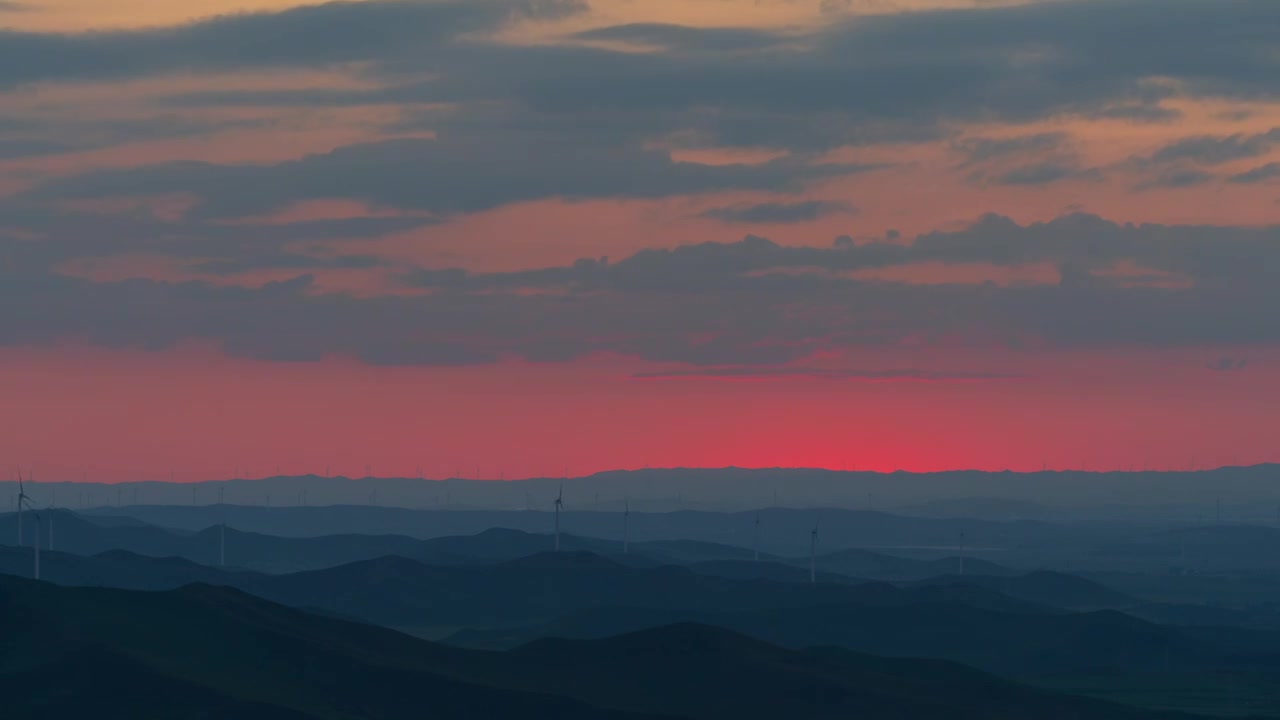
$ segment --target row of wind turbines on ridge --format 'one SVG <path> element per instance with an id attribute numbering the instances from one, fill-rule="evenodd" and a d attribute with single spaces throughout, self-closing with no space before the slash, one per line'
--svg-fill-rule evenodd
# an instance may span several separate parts
<path id="1" fill-rule="evenodd" d="M 45 519 L 32 503 L 30 496 L 26 494 L 22 474 L 20 469 L 18 475 L 19 488 L 17 508 L 18 547 L 26 545 L 23 524 L 24 511 L 32 515 L 37 524 L 33 545 L 34 559 L 33 578 L 40 580 L 40 539 L 45 529 Z M 554 550 L 559 553 L 561 547 L 560 512 L 565 509 L 562 481 L 554 501 Z M 810 583 L 816 585 L 816 550 L 821 518 L 819 515 L 810 533 Z M 753 524 L 753 558 L 757 563 L 760 558 L 760 536 L 761 518 L 757 511 Z M 630 506 L 628 498 L 624 502 L 623 525 L 623 553 L 629 553 L 629 528 Z M 226 566 L 226 520 L 219 523 L 219 566 Z M 48 519 L 49 550 L 53 550 L 53 517 L 51 512 Z M 964 558 L 962 553 L 960 559 L 960 574 L 964 574 Z M 219 488 L 219 503 L 223 503 L 223 488 Z M 29 474 L 27 480 L 32 480 Z"/>

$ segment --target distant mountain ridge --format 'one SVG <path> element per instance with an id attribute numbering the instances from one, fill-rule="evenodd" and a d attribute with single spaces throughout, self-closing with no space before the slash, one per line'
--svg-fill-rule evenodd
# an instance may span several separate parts
<path id="1" fill-rule="evenodd" d="M 1116 515 L 1186 520 L 1195 507 L 1211 509 L 1219 498 L 1231 517 L 1249 515 L 1252 522 L 1274 519 L 1272 486 L 1280 475 L 1280 464 L 1185 471 L 1118 471 L 1050 470 L 1027 472 L 959 470 L 930 473 L 849 471 L 802 468 L 677 468 L 606 471 L 580 477 L 501 481 L 457 478 L 277 476 L 184 483 L 144 481 L 114 485 L 74 482 L 42 482 L 31 484 L 36 504 L 79 508 L 130 505 L 208 505 L 219 501 L 240 505 L 395 505 L 418 508 L 492 510 L 549 510 L 560 484 L 564 483 L 570 509 L 619 512 L 627 502 L 636 512 L 664 512 L 680 510 L 739 511 L 770 507 L 805 508 L 818 507 L 932 513 L 950 503 L 989 518 L 1042 517 L 1041 508 L 1055 516 L 1100 519 Z M 0 492 L 15 484 L 0 481 Z M 1260 502 L 1270 509 L 1256 515 Z"/>

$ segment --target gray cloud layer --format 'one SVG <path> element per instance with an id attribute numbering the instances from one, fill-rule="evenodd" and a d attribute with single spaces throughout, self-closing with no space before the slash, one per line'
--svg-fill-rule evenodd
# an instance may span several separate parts
<path id="1" fill-rule="evenodd" d="M 444 214 L 481 211 L 516 202 L 550 198 L 654 198 L 733 189 L 784 191 L 801 190 L 807 181 L 867 171 L 878 166 L 849 164 L 809 164 L 789 157 L 758 165 L 705 165 L 674 161 L 664 152 L 523 135 L 488 139 L 447 136 L 437 140 L 395 140 L 348 146 L 329 153 L 272 166 L 177 163 L 133 169 L 95 172 L 45 183 L 24 198 L 43 201 L 181 192 L 192 193 L 202 200 L 192 215 L 205 218 L 250 216 L 265 213 L 297 201 L 309 199 L 357 199 L 379 206 Z"/>
<path id="2" fill-rule="evenodd" d="M 539 199 L 650 198 L 739 190 L 795 194 L 829 178 L 877 169 L 869 164 L 824 164 L 815 159 L 831 147 L 955 137 L 966 123 L 1027 122 L 1072 115 L 1150 122 L 1170 119 L 1170 97 L 1263 100 L 1280 98 L 1280 3 L 1270 0 L 1067 0 L 1014 7 L 865 16 L 804 34 L 632 24 L 578 34 L 570 45 L 518 46 L 485 39 L 516 19 L 560 17 L 584 10 L 576 0 L 372 0 L 223 17 L 173 28 L 59 35 L 0 31 L 0 87 L 259 69 L 341 67 L 381 86 L 370 90 L 190 93 L 170 97 L 166 108 L 391 104 L 403 110 L 397 129 L 434 131 L 437 137 L 364 143 L 278 164 L 175 163 L 87 173 L 46 181 L 0 205 L 0 258 L 12 272 L 1 286 L 0 344 L 47 342 L 77 335 L 108 346 L 164 347 L 185 339 L 215 339 L 234 354 L 273 359 L 311 359 L 338 352 L 378 363 L 485 363 L 507 356 L 556 361 L 602 350 L 708 365 L 781 363 L 821 350 L 948 336 L 1001 345 L 1173 346 L 1280 341 L 1280 229 L 1119 225 L 1081 214 L 1027 227 L 993 215 L 964 231 L 923 235 L 913 245 L 840 243 L 829 249 L 781 247 L 760 237 L 514 273 L 475 275 L 449 268 L 417 271 L 404 279 L 424 296 L 361 298 L 317 293 L 309 276 L 256 289 L 139 281 L 99 284 L 47 273 L 66 259 L 140 252 L 178 257 L 210 273 L 255 269 L 362 268 L 379 262 L 364 253 L 329 254 L 302 246 L 312 241 L 382 237 L 449 217 Z M 959 140 L 953 145 L 974 180 L 1020 186 L 1097 177 L 1100 170 L 1083 166 L 1065 136 Z M 1209 168 L 1264 156 L 1280 138 L 1271 133 L 1183 139 L 1129 165 L 1145 174 L 1141 187 L 1192 187 L 1215 179 Z M 910 286 L 850 279 L 851 272 L 923 262 L 1056 265 L 1063 279 L 1057 286 Z M 148 135 L 143 126 L 92 133 L 17 125 L 0 123 L 0 156 L 19 157 L 94 147 Z M 317 198 L 351 199 L 413 213 L 413 217 L 273 224 L 230 222 Z M 65 201 L 181 192 L 197 199 L 192 211 L 178 220 L 72 212 Z M 732 222 L 802 222 L 843 208 L 798 197 L 716 209 L 709 216 Z M 786 150 L 786 157 L 759 165 L 705 165 L 673 161 L 664 147 L 760 147 Z M 1253 184 L 1280 177 L 1273 162 L 1228 178 Z M 1130 260 L 1152 277 L 1115 279 L 1107 269 Z M 1158 286 L 1165 273 L 1191 287 Z"/>
<path id="3" fill-rule="evenodd" d="M 555 18 L 586 9 L 580 0 L 469 0 L 462 2 L 421 0 L 381 0 L 373 2 L 338 2 L 293 8 L 276 13 L 249 13 L 223 16 L 181 26 L 139 30 L 61 34 L 46 34 L 0 31 L 0 86 L 59 80 L 85 80 L 142 77 L 183 71 L 210 72 L 259 68 L 303 68 L 375 60 L 390 63 L 407 56 L 415 56 L 465 33 L 492 30 L 518 17 Z"/>
<path id="4" fill-rule="evenodd" d="M 423 271 L 406 280 L 432 290 L 426 295 L 366 298 L 316 293 L 309 275 L 255 289 L 138 280 L 107 284 L 43 274 L 18 275 L 0 289 L 0 301 L 13 310 L 0 317 L 0 344 L 38 343 L 79 336 L 110 347 L 162 348 L 187 339 L 217 340 L 232 354 L 277 360 L 307 360 L 340 353 L 378 364 L 466 364 L 518 357 L 541 361 L 566 360 L 601 351 L 711 366 L 779 365 L 824 350 L 889 345 L 909 339 L 961 341 L 980 345 L 1078 347 L 1176 347 L 1280 342 L 1280 317 L 1270 310 L 1280 305 L 1280 228 L 1250 229 L 1115 224 L 1090 216 L 1068 216 L 1051 223 L 1023 226 L 993 215 L 961 232 L 926 234 L 909 246 L 882 244 L 825 248 L 782 247 L 762 238 L 642 252 L 618 262 L 584 260 L 567 267 L 481 275 L 455 270 Z M 1055 263 L 1063 269 L 1060 284 L 999 287 L 988 285 L 919 286 L 850 279 L 845 271 L 921 262 Z M 1131 259 L 1150 274 L 1172 273 L 1195 279 L 1190 287 L 1164 287 L 1107 276 L 1108 263 Z"/>
<path id="5" fill-rule="evenodd" d="M 624 41 L 654 49 L 641 53 L 584 46 L 509 46 L 461 38 L 498 27 L 512 17 L 555 17 L 582 10 L 581 3 L 566 1 L 473 0 L 466 2 L 374 2 L 305 7 L 276 14 L 233 16 L 171 29 L 74 35 L 5 34 L 0 37 L 0 84 L 145 75 L 183 70 L 207 71 L 361 63 L 391 85 L 383 90 L 289 93 L 200 94 L 191 101 L 266 103 L 456 102 L 504 105 L 510 125 L 551 124 L 576 128 L 624 125 L 633 133 L 685 134 L 687 141 L 710 144 L 808 148 L 941 134 L 948 122 L 985 120 L 1028 121 L 1063 113 L 1148 120 L 1168 118 L 1159 102 L 1172 96 L 1260 99 L 1280 94 L 1280 6 L 1268 0 L 1074 0 L 975 10 L 918 12 L 858 17 L 809 34 L 645 24 L 600 29 L 576 36 L 581 42 Z"/>

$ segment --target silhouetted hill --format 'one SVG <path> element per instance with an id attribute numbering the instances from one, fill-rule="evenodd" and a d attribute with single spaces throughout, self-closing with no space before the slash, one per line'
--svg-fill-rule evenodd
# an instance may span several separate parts
<path id="1" fill-rule="evenodd" d="M 1249 571 L 1264 571 L 1272 574 L 1280 570 L 1280 528 L 1244 525 L 1207 525 L 1150 533 L 1116 542 L 1099 545 L 1092 554 L 1105 558 L 1111 566 L 1128 569 L 1139 568 L 1164 570 L 1175 569 L 1182 572 L 1215 573 Z"/>
<path id="2" fill-rule="evenodd" d="M 694 572 L 728 579 L 749 580 L 767 580 L 776 582 L 809 583 L 812 578 L 808 569 L 777 562 L 744 560 L 721 560 L 694 563 L 688 566 Z M 845 575 L 821 572 L 816 575 L 820 583 L 850 584 L 861 584 L 867 581 Z"/>
<path id="3" fill-rule="evenodd" d="M 381 624 L 421 630 L 424 626 L 501 627 L 547 621 L 576 610 L 604 607 L 635 607 L 711 611 L 826 606 L 901 605 L 958 603 L 1013 612 L 1039 612 L 1038 608 L 978 587 L 901 589 L 884 583 L 818 584 L 723 578 L 698 573 L 682 566 L 629 567 L 589 553 L 545 553 L 493 566 L 428 566 L 405 558 L 384 558 L 311 572 L 253 578 L 251 583 L 236 585 L 267 598 L 293 606 L 319 608 Z"/>
<path id="4" fill-rule="evenodd" d="M 1228 608 L 1219 606 L 1152 603 L 1141 603 L 1125 609 L 1126 613 L 1157 623 L 1180 626 L 1216 628 L 1227 627 L 1266 630 L 1280 630 L 1280 602 L 1270 602 L 1242 608 Z"/>
<path id="5" fill-rule="evenodd" d="M 600 571 L 613 572 L 621 570 L 624 566 L 619 563 L 589 552 L 581 551 L 563 551 L 559 552 L 545 552 L 504 562 L 494 569 L 495 574 L 507 570 L 577 571 L 581 572 Z"/>
<path id="6" fill-rule="evenodd" d="M 905 515 L 941 518 L 962 518 L 998 520 L 1030 519 L 1048 521 L 1061 519 L 1071 514 L 1061 508 L 1053 508 L 1033 501 L 998 498 L 966 497 L 968 498 L 941 499 L 896 506 L 892 511 Z"/>
<path id="7" fill-rule="evenodd" d="M 6 716 L 31 720 L 62 720 L 66 718 L 85 717 L 106 720 L 208 720 L 220 718 L 231 720 L 317 720 L 318 716 L 271 704 L 242 700 L 203 685 L 160 673 L 122 653 L 95 645 L 89 645 L 47 663 L 8 673 L 0 666 L 0 691 L 5 699 Z"/>
<path id="8" fill-rule="evenodd" d="M 206 582 L 216 584 L 232 584 L 228 578 L 236 573 L 206 566 L 180 558 L 154 558 L 119 550 L 112 550 L 92 556 L 84 556 L 61 552 L 41 551 L 41 579 L 63 585 L 109 587 L 125 589 L 148 590 L 171 589 L 195 582 Z M 32 549 L 0 545 L 0 573 L 30 578 L 33 573 Z"/>
<path id="9" fill-rule="evenodd" d="M 308 537 L 281 537 L 214 525 L 194 531 L 172 531 L 133 519 L 114 516 L 87 516 L 60 509 L 45 515 L 55 524 L 54 549 L 84 555 L 94 555 L 114 549 L 155 557 L 179 557 L 212 567 L 221 563 L 220 549 L 225 535 L 226 566 L 276 573 L 319 569 L 390 555 L 409 557 L 434 565 L 457 565 L 502 562 L 554 550 L 554 536 L 501 528 L 489 528 L 473 535 L 433 537 L 425 540 L 402 535 L 375 535 L 345 534 Z M 564 533 L 560 539 L 564 551 L 586 551 L 615 557 L 619 562 L 631 565 L 677 564 L 750 555 L 746 550 L 718 544 L 676 541 L 633 543 L 629 554 L 623 554 L 623 543 Z M 16 515 L 0 515 L 0 542 L 16 543 Z M 34 542 L 34 523 L 28 520 L 24 533 L 27 548 Z M 41 543 L 43 549 L 49 550 L 47 527 Z"/>
<path id="10" fill-rule="evenodd" d="M 538 627 L 459 631 L 448 642 L 480 648 L 512 648 L 541 637 L 594 639 L 681 622 L 712 624 L 786 647 L 799 648 L 828 645 L 881 656 L 942 658 L 1008 676 L 1035 678 L 1050 676 L 1166 670 L 1202 672 L 1250 666 L 1270 672 L 1280 671 L 1280 654 L 1269 651 L 1270 644 L 1280 642 L 1280 634 L 1216 628 L 1209 632 L 1161 626 L 1114 611 L 1065 614 L 1037 614 L 1002 612 L 952 602 L 843 605 L 712 611 L 631 606 L 580 610 Z"/>
<path id="11" fill-rule="evenodd" d="M 491 528 L 505 528 L 549 536 L 555 524 L 549 503 L 545 511 L 441 510 L 367 506 L 301 507 L 221 506 L 134 506 L 110 509 L 113 514 L 126 513 L 156 525 L 196 531 L 224 521 L 241 530 L 285 537 L 307 537 L 343 534 L 395 534 L 421 538 L 472 535 Z M 982 548 L 1067 551 L 1122 539 L 1131 533 L 1127 529 L 1096 525 L 1081 527 L 1033 521 L 998 521 L 952 518 L 906 517 L 868 510 L 824 509 L 819 551 L 848 548 L 929 548 L 932 553 L 956 554 L 963 539 L 974 554 Z M 695 542 L 742 548 L 754 547 L 757 537 L 762 550 L 775 555 L 808 555 L 810 530 L 819 511 L 812 509 L 770 508 L 746 512 L 713 512 L 689 510 L 665 512 L 632 512 L 628 520 L 631 542 L 666 541 Z M 586 512 L 571 509 L 560 514 L 563 532 L 581 537 L 608 539 L 620 548 L 623 526 L 622 512 Z M 699 559 L 735 559 L 725 556 Z"/>
<path id="12" fill-rule="evenodd" d="M 863 578 L 893 581 L 919 580 L 933 577 L 958 574 L 962 570 L 960 557 L 950 557 L 933 560 L 923 560 L 900 557 L 856 549 L 847 549 L 820 555 L 815 559 L 817 570 Z M 993 563 L 966 556 L 963 569 L 966 574 L 996 576 L 1011 575 L 1017 572 Z M 808 558 L 795 560 L 792 564 L 808 566 Z"/>
<path id="13" fill-rule="evenodd" d="M 947 587 L 966 586 L 979 587 L 1042 606 L 1081 611 L 1108 609 L 1126 609 L 1139 605 L 1140 601 L 1113 590 L 1093 581 L 1070 575 L 1046 571 L 1040 571 L 1022 575 L 992 577 L 979 575 L 947 576 L 933 578 L 913 583 L 912 586 Z"/>
<path id="14" fill-rule="evenodd" d="M 103 717 L 95 703 L 101 700 L 115 717 L 174 717 L 235 718 L 243 717 L 417 719 L 425 712 L 437 718 L 504 718 L 543 717 L 620 720 L 647 716 L 591 707 L 576 700 L 463 679 L 446 668 L 466 666 L 474 654 L 420 642 L 394 632 L 307 615 L 224 588 L 196 586 L 160 593 L 61 587 L 0 576 L 0 683 L 9 688 L 28 682 L 17 707 L 6 697 L 6 717 Z M 128 691 L 103 686 L 96 673 L 104 670 L 108 679 L 123 680 L 111 666 L 86 668 L 83 657 L 109 662 L 119 656 L 128 659 L 120 668 L 148 682 L 127 681 Z M 203 702 L 211 703 L 206 714 L 198 714 Z M 76 674 L 64 676 L 52 674 L 63 670 Z M 62 694 L 60 699 L 48 697 L 55 690 Z"/>
<path id="15" fill-rule="evenodd" d="M 432 644 L 382 629 L 312 616 L 223 588 L 196 585 L 161 593 L 61 587 L 13 578 L 0 578 L 0 689 L 5 689 L 5 717 L 230 718 L 305 720 L 443 718 L 536 718 L 620 720 L 691 720 L 858 717 L 873 720 L 928 718 L 1144 720 L 1157 716 L 1120 706 L 1031 689 L 947 663 L 883 659 L 829 650 L 790 651 L 714 628 L 682 625 L 596 642 L 542 641 L 509 653 L 482 653 Z"/>
<path id="16" fill-rule="evenodd" d="M 522 678 L 531 687 L 544 687 L 597 703 L 624 697 L 628 708 L 711 719 L 762 717 L 764 707 L 779 717 L 863 718 L 882 717 L 960 720 L 966 718 L 1150 718 L 1149 713 L 1008 684 L 1003 680 L 952 663 L 923 660 L 890 660 L 829 649 L 790 651 L 724 629 L 698 624 L 677 624 L 596 641 L 544 639 L 514 650 L 513 655 L 531 660 L 536 674 Z"/>
<path id="17" fill-rule="evenodd" d="M 189 533 L 171 531 L 129 518 L 124 519 L 109 517 L 91 520 L 75 512 L 60 509 L 41 511 L 44 521 L 40 545 L 44 549 L 50 549 L 50 525 L 53 532 L 52 549 L 84 555 L 90 555 L 113 549 L 120 549 L 143 554 L 154 554 L 158 548 L 170 548 L 166 555 L 178 555 L 177 549 L 185 547 L 184 542 Z M 16 513 L 0 514 L 0 542 L 15 546 L 18 538 L 18 525 Z M 23 524 L 23 545 L 29 548 L 34 544 L 37 524 L 28 516 Z"/>

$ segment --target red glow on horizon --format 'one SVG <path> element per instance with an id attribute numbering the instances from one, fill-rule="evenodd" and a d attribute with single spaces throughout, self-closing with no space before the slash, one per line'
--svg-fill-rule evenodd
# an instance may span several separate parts
<path id="1" fill-rule="evenodd" d="M 966 468 L 990 470 L 1173 468 L 1252 464 L 1275 460 L 1272 398 L 1280 394 L 1280 374 L 1261 362 L 1231 373 L 1205 370 L 1203 353 L 1134 356 L 1080 355 L 1072 361 L 1033 353 L 1018 359 L 1028 378 L 1015 382 L 820 382 L 794 377 L 770 382 L 634 382 L 631 375 L 663 369 L 632 360 L 605 357 L 564 364 L 503 363 L 499 365 L 443 368 L 372 367 L 336 358 L 314 363 L 274 363 L 229 359 L 201 347 L 151 353 L 80 348 L 0 350 L 0 391 L 9 409 L 0 420 L 0 454 L 47 480 L 169 480 L 227 479 L 239 468 L 242 476 L 327 474 L 363 477 L 366 464 L 378 476 L 466 477 L 560 477 L 567 463 L 575 477 L 608 470 L 653 467 L 796 467 L 923 472 Z M 867 358 L 882 367 L 904 366 L 899 357 Z M 1009 357 L 991 358 L 987 367 L 1008 366 Z"/>

